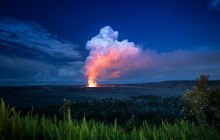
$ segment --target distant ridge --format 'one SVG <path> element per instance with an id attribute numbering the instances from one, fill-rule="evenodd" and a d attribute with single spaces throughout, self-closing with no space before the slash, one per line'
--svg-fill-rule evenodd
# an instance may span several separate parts
<path id="1" fill-rule="evenodd" d="M 162 86 L 166 86 L 170 87 L 174 86 L 183 85 L 188 87 L 192 87 L 196 85 L 197 81 L 195 80 L 167 80 L 165 81 L 152 82 L 142 83 L 137 83 L 115 84 L 100 84 L 99 87 L 113 87 L 130 86 L 155 86 L 153 85 Z M 9 82 L 9 84 L 4 84 L 4 82 L 0 81 L 0 87 L 35 87 L 35 86 L 39 87 L 56 86 L 63 87 L 67 86 L 67 87 L 71 86 L 76 87 L 85 87 L 88 85 L 80 84 L 74 84 L 68 83 L 70 84 L 51 84 L 45 83 L 41 84 L 37 83 L 31 83 L 27 85 L 24 84 L 30 82 L 18 82 L 21 84 L 13 84 L 13 81 L 11 86 Z M 208 83 L 208 87 L 213 86 L 215 86 L 220 85 L 220 80 L 209 80 Z"/>
<path id="2" fill-rule="evenodd" d="M 183 88 L 190 89 L 194 87 L 196 85 L 197 81 L 195 80 L 167 80 L 169 81 L 164 81 L 153 83 L 149 83 L 133 84 L 123 84 L 121 85 L 134 86 L 146 86 L 157 87 L 172 88 Z M 209 82 L 208 80 L 207 86 L 208 88 L 211 87 L 220 85 L 220 80 L 210 80 Z"/>

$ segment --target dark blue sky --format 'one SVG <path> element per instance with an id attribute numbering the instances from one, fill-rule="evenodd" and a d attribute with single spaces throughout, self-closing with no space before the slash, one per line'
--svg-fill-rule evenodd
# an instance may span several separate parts
<path id="1" fill-rule="evenodd" d="M 210 74 L 212 79 L 220 79 L 220 62 L 219 58 L 220 52 L 220 0 L 153 0 L 139 1 L 123 0 L 101 1 L 71 0 L 53 1 L 41 0 L 43 1 L 17 0 L 11 1 L 5 0 L 1 0 L 0 6 L 0 79 L 4 83 L 11 84 L 15 81 L 48 82 L 54 81 L 65 84 L 71 81 L 75 84 L 84 84 L 86 80 L 83 69 L 85 60 L 89 53 L 86 49 L 86 42 L 99 33 L 100 29 L 105 26 L 110 26 L 115 30 L 119 32 L 119 40 L 127 39 L 136 44 L 144 51 L 154 51 L 155 55 L 152 58 L 160 60 L 162 54 L 168 54 L 167 60 L 155 68 L 142 69 L 138 71 L 140 78 L 133 76 L 116 79 L 102 79 L 103 83 L 108 82 L 124 83 L 125 82 L 144 82 L 181 79 L 194 79 L 200 74 Z M 193 60 L 184 60 L 185 54 L 190 54 L 188 58 L 194 59 L 193 65 L 188 64 Z M 175 59 L 176 52 L 180 51 L 182 53 Z M 180 65 L 176 65 L 184 63 L 184 67 L 179 70 Z M 163 67 L 170 65 L 165 71 Z M 135 75 L 134 71 L 131 75 Z M 176 60 L 175 64 L 171 65 Z"/>

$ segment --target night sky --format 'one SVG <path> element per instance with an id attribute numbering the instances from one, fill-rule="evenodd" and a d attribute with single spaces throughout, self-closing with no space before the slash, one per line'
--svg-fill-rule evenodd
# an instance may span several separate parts
<path id="1" fill-rule="evenodd" d="M 99 33 L 100 29 L 106 26 L 110 26 L 114 31 L 118 31 L 119 35 L 118 41 L 121 41 L 125 39 L 132 42 L 142 50 L 141 58 L 150 60 L 145 63 L 141 63 L 141 67 L 128 71 L 119 77 L 114 79 L 108 78 L 98 78 L 99 84 L 114 83 L 134 83 L 155 82 L 167 80 L 194 80 L 201 74 L 209 74 L 211 79 L 216 80 L 220 80 L 220 0 L 147 0 L 143 1 L 121 0 L 103 1 L 90 0 L 69 0 L 55 1 L 44 0 L 40 1 L 28 0 L 1 0 L 0 5 L 0 85 L 25 85 L 48 84 L 87 84 L 84 67 L 86 59 L 89 55 L 89 50 L 86 49 L 86 43 Z"/>

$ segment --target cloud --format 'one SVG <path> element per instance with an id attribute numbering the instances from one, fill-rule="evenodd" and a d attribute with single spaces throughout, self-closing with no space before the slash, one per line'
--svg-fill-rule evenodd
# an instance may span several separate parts
<path id="1" fill-rule="evenodd" d="M 20 44 L 27 47 L 36 49 L 41 51 L 49 55 L 50 56 L 58 58 L 77 58 L 81 57 L 79 52 L 75 50 L 78 46 L 74 44 L 69 41 L 63 40 L 52 34 L 48 31 L 38 24 L 33 22 L 20 20 L 9 18 L 1 18 L 0 21 L 0 43 L 4 45 L 5 45 L 3 41 Z M 10 46 L 6 44 L 7 45 L 6 46 L 12 47 Z"/>
<path id="2" fill-rule="evenodd" d="M 200 74 L 209 74 L 212 79 L 220 79 L 220 51 L 212 50 L 207 47 L 202 49 L 201 47 L 197 50 L 177 50 L 165 53 L 158 53 L 157 51 L 148 49 L 143 50 L 140 46 L 126 40 L 119 41 L 118 38 L 119 33 L 113 30 L 108 26 L 100 30 L 100 33 L 87 42 L 86 46 L 90 53 L 85 62 L 70 60 L 81 56 L 75 49 L 76 46 L 73 43 L 59 39 L 55 36 L 51 34 L 41 26 L 33 22 L 10 19 L 0 19 L 0 47 L 1 51 L 5 47 L 9 50 L 14 50 L 8 53 L 2 52 L 4 55 L 0 54 L 0 86 L 4 81 L 10 85 L 14 81 L 21 81 L 25 84 L 30 83 L 26 81 L 39 82 L 47 82 L 46 84 L 54 81 L 59 82 L 63 82 L 63 84 L 73 84 L 68 81 L 75 81 L 74 84 L 85 84 L 86 82 L 85 75 L 87 71 L 99 70 L 98 81 L 100 84 L 109 83 L 135 83 L 168 80 L 187 80 L 191 79 L 194 80 Z M 47 54 L 42 59 L 38 59 L 33 55 L 40 56 L 43 54 Z M 58 59 L 56 58 L 70 58 L 72 59 Z M 84 71 L 84 65 L 88 65 Z M 27 57 L 20 57 L 24 55 Z M 66 49 L 62 49 L 63 46 Z M 52 57 L 48 57 L 49 54 Z"/>
<path id="3" fill-rule="evenodd" d="M 110 26 L 106 26 L 100 30 L 100 33 L 87 42 L 86 48 L 90 51 L 90 55 L 87 57 L 84 69 L 85 69 L 86 73 L 85 73 L 88 78 L 88 84 L 95 86 L 97 79 L 101 81 L 105 79 L 110 79 L 114 78 L 118 80 L 135 80 L 140 82 L 144 79 L 146 83 L 150 79 L 158 80 L 181 79 L 194 79 L 200 74 L 210 74 L 212 79 L 220 79 L 220 51 L 201 49 L 195 50 L 176 50 L 171 52 L 165 53 L 159 53 L 153 50 L 143 50 L 132 42 L 128 42 L 127 40 L 119 41 L 117 40 L 119 32 L 113 30 Z"/>
<path id="4" fill-rule="evenodd" d="M 133 66 L 126 71 L 121 73 L 120 77 L 116 79 L 112 79 L 100 78 L 96 81 L 101 84 L 106 83 L 139 83 L 154 82 L 170 80 L 194 80 L 201 74 L 206 74 L 210 75 L 210 79 L 215 80 L 220 80 L 220 52 L 213 51 L 209 52 L 202 51 L 198 50 L 189 51 L 183 50 L 177 50 L 172 52 L 166 53 L 158 53 L 155 51 L 150 50 L 142 51 L 141 55 L 135 59 L 137 60 Z"/>
<path id="5" fill-rule="evenodd" d="M 86 72 L 87 73 L 85 73 L 88 78 L 88 84 L 93 86 L 97 85 L 96 80 L 98 77 L 105 78 L 119 78 L 121 74 L 127 71 L 132 67 L 133 67 L 136 60 L 135 60 L 138 55 L 139 55 L 140 51 L 140 49 L 135 46 L 133 42 L 129 42 L 126 40 L 120 41 L 116 40 L 118 39 L 118 33 L 117 31 L 113 31 L 111 27 L 110 26 L 106 26 L 100 30 L 100 33 L 89 41 L 87 42 L 86 47 L 89 51 L 90 49 L 90 54 L 87 58 L 86 63 L 84 68 Z"/>
<path id="6" fill-rule="evenodd" d="M 17 48 L 17 47 L 12 45 L 5 42 L 0 42 L 2 45 L 13 48 Z"/>
<path id="7" fill-rule="evenodd" d="M 73 62 L 67 62 L 67 64 L 69 64 L 64 67 L 60 67 L 58 71 L 58 75 L 59 77 L 70 78 L 74 78 L 78 77 L 80 79 L 81 77 L 82 79 L 85 72 L 83 68 L 84 64 L 84 62 L 82 61 L 75 61 Z"/>
<path id="8" fill-rule="evenodd" d="M 83 67 L 85 63 L 86 62 L 80 61 L 74 61 L 72 62 L 65 62 L 68 64 L 76 68 L 83 68 Z"/>
<path id="9" fill-rule="evenodd" d="M 212 10 L 215 10 L 220 11 L 220 0 L 209 0 L 209 3 L 208 8 Z"/>
<path id="10" fill-rule="evenodd" d="M 191 51 L 183 50 L 177 50 L 172 52 L 166 53 L 158 53 L 155 51 L 149 50 L 145 50 L 147 51 L 142 51 L 141 55 L 135 60 L 137 60 L 134 67 L 125 73 L 121 74 L 122 79 L 125 78 L 130 79 L 128 78 L 134 79 L 136 78 L 142 80 L 140 79 L 147 81 L 154 79 L 159 81 L 164 80 L 181 80 L 185 79 L 185 80 L 189 79 L 193 80 L 200 74 L 209 74 L 211 77 L 211 79 L 220 79 L 220 52 L 218 51 L 207 51 L 209 52 L 198 50 L 189 50 Z"/>
<path id="11" fill-rule="evenodd" d="M 60 70 L 59 68 L 58 75 L 58 76 L 63 77 L 69 77 L 76 76 L 77 72 L 76 71 L 72 69 L 68 70 L 68 69 L 61 68 Z"/>
<path id="12" fill-rule="evenodd" d="M 56 67 L 54 66 L 41 61 L 34 60 L 28 59 L 19 58 L 15 57 L 11 57 L 0 55 L 0 79 L 9 79 L 26 80 L 32 80 L 33 78 L 38 72 L 47 70 L 51 71 L 55 71 L 56 69 Z"/>
<path id="13" fill-rule="evenodd" d="M 80 84 L 84 79 L 83 78 L 83 74 L 81 71 L 83 68 L 82 64 L 79 62 L 81 61 L 71 62 L 75 65 L 68 64 L 60 66 L 60 65 L 49 64 L 46 62 L 41 61 L 37 60 L 27 59 L 15 57 L 10 57 L 2 55 L 0 55 L 0 84 L 1 86 L 2 82 L 7 82 L 10 86 L 10 82 L 17 81 L 17 82 L 22 81 L 23 83 L 26 82 L 46 82 L 46 81 L 50 82 L 57 81 L 55 82 L 64 81 L 79 81 Z"/>

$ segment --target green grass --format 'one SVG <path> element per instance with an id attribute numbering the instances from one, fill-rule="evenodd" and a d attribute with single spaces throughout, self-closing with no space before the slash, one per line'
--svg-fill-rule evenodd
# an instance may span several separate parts
<path id="1" fill-rule="evenodd" d="M 184 139 L 182 140 L 195 139 L 204 139 L 219 140 L 220 136 L 219 131 L 215 129 L 211 126 L 199 124 L 197 125 L 182 120 L 178 121 L 174 124 L 171 124 L 167 122 L 163 122 L 159 127 L 154 126 L 150 126 L 145 120 L 142 125 L 142 126 L 138 128 L 134 127 L 131 131 L 127 131 L 118 125 L 116 119 L 114 124 L 106 125 L 104 123 L 92 121 L 88 121 L 84 118 L 83 120 L 79 121 L 75 121 L 71 119 L 70 110 L 67 115 L 64 120 L 58 120 L 54 115 L 54 118 L 48 118 L 44 116 L 40 117 L 37 115 L 32 115 L 32 113 L 29 113 L 24 116 L 22 116 L 12 108 L 7 107 L 1 98 L 0 115 L 0 140 L 20 140 L 31 139 L 35 140 L 40 139 L 63 140 L 127 140 L 152 140 L 156 139 L 161 140 Z"/>

